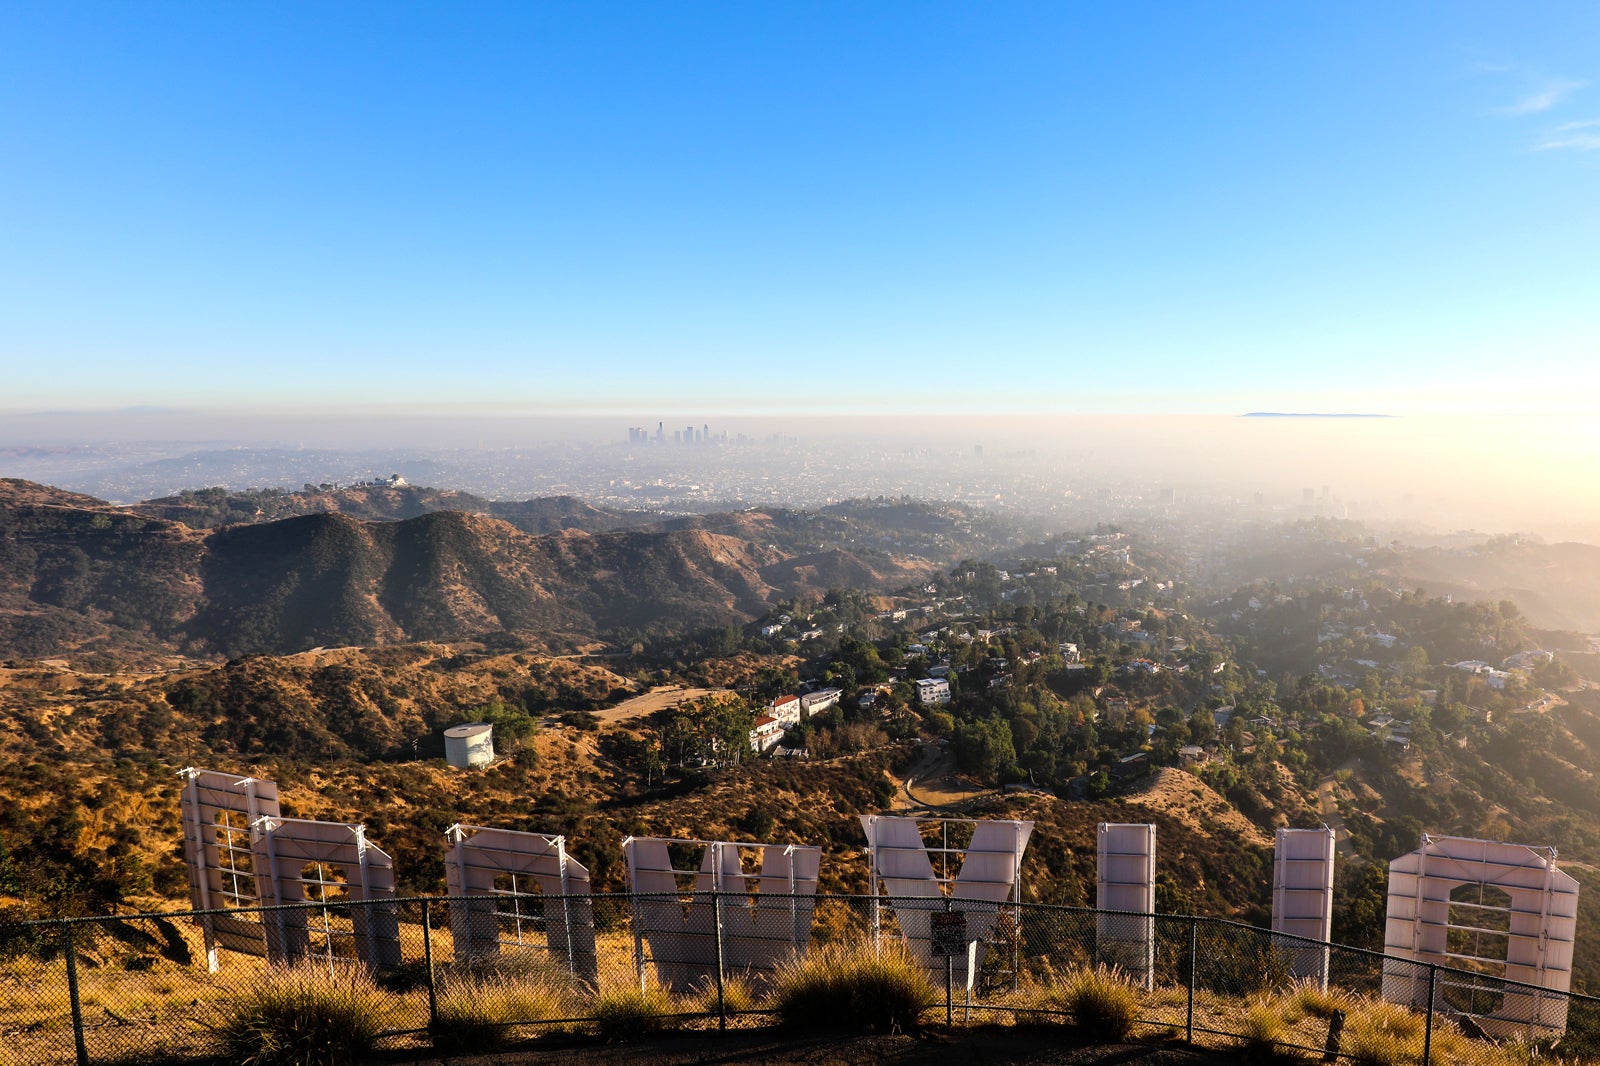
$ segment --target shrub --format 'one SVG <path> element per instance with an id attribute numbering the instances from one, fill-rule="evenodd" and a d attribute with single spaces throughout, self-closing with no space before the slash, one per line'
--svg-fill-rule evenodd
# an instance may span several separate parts
<path id="1" fill-rule="evenodd" d="M 375 973 L 373 979 L 380 989 L 389 993 L 407 993 L 426 989 L 429 979 L 428 967 L 425 960 L 408 960 L 398 965 L 385 968 Z"/>
<path id="2" fill-rule="evenodd" d="M 1290 1003 L 1296 1012 L 1325 1020 L 1330 1019 L 1336 1011 L 1343 1010 L 1347 1013 L 1353 1009 L 1353 1002 L 1349 994 L 1336 989 L 1326 988 L 1311 980 L 1301 980 L 1296 982 L 1288 997 Z"/>
<path id="3" fill-rule="evenodd" d="M 1286 1037 L 1289 1026 L 1298 1021 L 1301 1015 L 1295 1009 L 1292 997 L 1265 997 L 1257 996 L 1248 1001 L 1240 1018 L 1235 1045 L 1243 1058 L 1256 1061 L 1289 1060 L 1297 1057 L 1294 1052 L 1281 1046 Z"/>
<path id="4" fill-rule="evenodd" d="M 663 989 L 651 988 L 646 990 L 631 987 L 600 992 L 593 1000 L 590 1008 L 599 1034 L 609 1041 L 629 1041 L 675 1025 L 674 1007 L 668 994 Z"/>
<path id="5" fill-rule="evenodd" d="M 934 1004 L 937 995 L 928 973 L 903 950 L 885 950 L 876 954 L 840 945 L 831 945 L 790 963 L 779 970 L 769 999 L 783 1025 L 811 1029 L 867 1031 L 909 1031 L 917 1029 L 921 1012 Z"/>
<path id="6" fill-rule="evenodd" d="M 597 715 L 590 711 L 582 710 L 573 710 L 562 714 L 559 719 L 561 724 L 588 732 L 598 731 L 601 721 Z"/>
<path id="7" fill-rule="evenodd" d="M 363 971 L 343 966 L 331 974 L 323 965 L 310 964 L 269 971 L 263 981 L 220 1008 L 211 1027 L 221 1058 L 245 1066 L 339 1066 L 352 1063 L 368 1052 L 381 1034 L 389 1007 L 384 996 Z"/>
<path id="8" fill-rule="evenodd" d="M 1379 1001 L 1350 999 L 1350 1013 L 1343 1050 L 1357 1066 L 1415 1066 L 1422 1062 L 1427 1022 L 1424 1015 L 1400 1006 Z M 1528 1061 L 1526 1056 L 1516 1056 L 1515 1050 L 1526 1046 L 1508 1043 L 1501 1045 L 1497 1053 L 1488 1046 L 1471 1040 L 1451 1021 L 1435 1016 L 1431 1041 L 1431 1060 L 1436 1063 Z"/>
<path id="9" fill-rule="evenodd" d="M 1431 1061 L 1435 1063 L 1464 1063 L 1484 1058 L 1482 1044 L 1476 1044 L 1451 1022 L 1435 1015 L 1431 1047 Z M 1509 1058 L 1513 1061 L 1535 1061 L 1538 1057 L 1538 1050 L 1524 1045 L 1507 1042 L 1500 1045 L 1502 1062 Z M 1519 1050 L 1527 1053 L 1518 1055 Z"/>
<path id="10" fill-rule="evenodd" d="M 1403 1066 L 1421 1061 L 1424 1035 L 1425 1019 L 1403 1007 L 1377 1001 L 1369 1001 L 1360 1005 L 1348 1022 L 1342 1050 L 1357 1066 Z"/>
<path id="11" fill-rule="evenodd" d="M 748 981 L 739 976 L 725 976 L 723 983 L 723 1007 L 727 1013 L 742 1013 L 755 1009 L 755 995 Z M 718 1010 L 718 996 L 715 978 L 709 976 L 697 990 L 696 1006 L 702 1013 L 716 1014 Z"/>
<path id="12" fill-rule="evenodd" d="M 1071 1026 L 1084 1036 L 1097 1041 L 1114 1042 L 1126 1039 L 1138 1017 L 1139 989 L 1117 970 L 1102 967 L 1079 969 L 1073 973 L 1057 993 L 1058 1007 L 1067 1014 Z"/>
<path id="13" fill-rule="evenodd" d="M 509 1042 L 511 1026 L 573 1017 L 577 1011 L 571 979 L 559 971 L 540 971 L 501 973 L 472 971 L 447 977 L 438 984 L 436 1019 L 429 1030 L 434 1047 L 449 1051 L 495 1050 Z"/>

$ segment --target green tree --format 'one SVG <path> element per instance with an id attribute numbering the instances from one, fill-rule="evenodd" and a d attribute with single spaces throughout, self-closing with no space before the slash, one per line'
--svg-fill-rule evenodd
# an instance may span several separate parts
<path id="1" fill-rule="evenodd" d="M 996 782 L 1001 772 L 1016 763 L 1016 753 L 1009 724 L 999 719 L 983 719 L 974 722 L 957 724 L 953 746 L 960 769 L 991 783 Z"/>

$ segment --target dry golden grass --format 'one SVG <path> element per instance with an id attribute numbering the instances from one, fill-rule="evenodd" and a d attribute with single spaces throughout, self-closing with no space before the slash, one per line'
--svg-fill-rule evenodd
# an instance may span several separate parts
<path id="1" fill-rule="evenodd" d="M 235 993 L 240 970 L 214 976 L 200 970 L 164 964 L 158 969 L 142 973 L 113 968 L 79 967 L 80 1000 L 88 1031 L 87 1040 L 94 1060 L 122 1058 L 143 1049 L 197 1050 L 206 1044 L 201 1024 L 211 1011 Z M 0 969 L 0 1032 L 7 1034 L 0 1062 L 46 1062 L 58 1059 L 71 1044 L 71 1016 L 65 962 L 13 959 Z"/>
<path id="2" fill-rule="evenodd" d="M 750 981 L 740 976 L 727 974 L 722 983 L 722 1010 L 730 1014 L 746 1012 L 756 1009 L 757 998 Z M 696 989 L 691 1000 L 693 1008 L 707 1014 L 717 1014 L 719 1009 L 717 984 L 714 976 L 707 976 Z"/>
<path id="3" fill-rule="evenodd" d="M 429 1031 L 433 1046 L 447 1051 L 492 1051 L 510 1040 L 514 1026 L 579 1017 L 584 1011 L 582 1001 L 569 976 L 558 972 L 472 972 L 446 977 L 437 985 L 437 1016 Z"/>
<path id="4" fill-rule="evenodd" d="M 836 944 L 813 950 L 804 957 L 791 961 L 779 970 L 767 1001 L 783 1024 L 801 1029 L 904 1032 L 917 1029 L 921 1013 L 936 1003 L 937 994 L 926 970 L 898 945 L 874 952 L 865 945 Z"/>
<path id="5" fill-rule="evenodd" d="M 1330 1019 L 1336 1011 L 1351 1011 L 1357 999 L 1350 994 L 1334 988 L 1325 988 L 1312 980 L 1300 980 L 1295 983 L 1287 995 L 1292 1007 L 1296 1012 L 1325 1020 Z"/>
<path id="6" fill-rule="evenodd" d="M 715 983 L 705 981 L 677 1001 L 659 988 L 640 994 L 631 934 L 613 927 L 597 938 L 602 988 L 592 1001 L 564 972 L 507 958 L 504 972 L 440 970 L 441 1027 L 434 1031 L 442 1046 L 491 1049 L 509 1024 L 564 1018 L 599 1017 L 596 1027 L 610 1039 L 627 1039 L 679 1021 L 659 1014 L 716 1013 Z M 1346 1014 L 1342 1053 L 1360 1066 L 1409 1066 L 1422 1060 L 1424 1017 L 1409 1009 L 1302 981 L 1277 992 L 1244 999 L 1198 988 L 1193 1002 L 1196 1043 L 1263 1061 L 1320 1057 L 1335 1010 Z M 138 971 L 111 965 L 80 964 L 78 977 L 93 1061 L 152 1061 L 200 1052 L 206 1043 L 201 1024 L 233 997 L 246 996 L 276 978 L 263 961 L 224 953 L 221 974 L 161 961 Z M 1015 988 L 981 996 L 973 1022 L 1036 1021 L 1066 1015 L 1101 1040 L 1124 1034 L 1182 1036 L 1189 1009 L 1188 989 L 1179 983 L 1145 991 L 1102 971 L 1079 969 L 1059 974 L 1041 962 L 1031 964 Z M 7 1034 L 0 1062 L 56 1061 L 70 1055 L 72 1037 L 63 962 L 22 956 L 0 965 L 0 1030 Z M 1430 1045 L 1434 1063 L 1479 1066 L 1527 1066 L 1533 1059 L 1560 1060 L 1523 1044 L 1473 1040 L 1444 1019 L 1436 1019 Z M 821 966 L 870 954 L 868 932 L 846 922 L 839 941 L 811 953 Z M 759 999 L 746 979 L 730 975 L 723 987 L 729 1014 L 753 1009 Z M 384 1001 L 409 1015 L 400 1028 L 423 1025 L 420 989 Z M 444 959 L 449 951 L 448 933 L 440 930 L 435 954 Z M 877 1010 L 891 997 L 880 991 L 864 998 Z M 450 1026 L 480 1035 L 450 1037 Z M 768 1024 L 758 1014 L 737 1024 Z M 716 1023 L 703 1018 L 688 1022 L 697 1028 Z M 932 982 L 931 1006 L 943 997 Z M 841 1016 L 829 1008 L 822 1013 L 833 1023 Z M 543 948 L 528 954 L 544 960 Z"/>
<path id="7" fill-rule="evenodd" d="M 1367 1001 L 1359 1004 L 1348 1020 L 1341 1050 L 1358 1066 L 1399 1066 L 1404 1063 L 1421 1062 L 1426 1019 L 1405 1008 L 1377 1001 Z"/>
<path id="8" fill-rule="evenodd" d="M 396 1005 L 361 970 L 350 967 L 329 968 L 319 964 L 277 969 L 242 995 L 236 996 L 215 1007 L 209 1024 L 216 1049 L 225 1060 L 257 1066 L 343 1066 L 354 1063 L 373 1049 Z"/>
<path id="9" fill-rule="evenodd" d="M 1075 970 L 1055 991 L 1055 1002 L 1066 1015 L 1070 1025 L 1082 1035 L 1098 1041 L 1117 1042 L 1127 1038 L 1140 1018 L 1141 990 L 1126 975 L 1112 968 L 1096 967 Z"/>
<path id="10" fill-rule="evenodd" d="M 654 987 L 642 990 L 635 988 L 613 988 L 599 993 L 588 1004 L 597 1033 L 609 1042 L 624 1042 L 634 1040 L 677 1025 L 677 1008 L 666 990 Z"/>
<path id="11" fill-rule="evenodd" d="M 1235 1048 L 1243 1058 L 1254 1061 L 1291 1061 L 1301 1058 L 1301 1054 L 1288 1045 L 1291 1032 L 1304 1016 L 1292 995 L 1257 995 L 1247 1000 L 1238 1016 L 1238 1032 L 1235 1038 Z"/>

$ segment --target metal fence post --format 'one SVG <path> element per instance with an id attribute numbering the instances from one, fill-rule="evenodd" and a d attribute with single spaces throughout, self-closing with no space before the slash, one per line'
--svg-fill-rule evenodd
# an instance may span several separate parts
<path id="1" fill-rule="evenodd" d="M 634 944 L 634 954 L 639 989 L 642 994 L 647 989 L 647 973 L 643 932 L 643 924 L 640 915 L 638 893 L 629 893 L 628 897 L 630 906 L 631 922 Z"/>
<path id="2" fill-rule="evenodd" d="M 1191 915 L 1188 919 L 1190 929 L 1188 967 L 1186 1018 L 1186 1039 L 1189 1044 L 1194 1043 L 1194 1015 L 1197 965 L 1198 961 L 1197 946 L 1197 919 Z"/>
<path id="3" fill-rule="evenodd" d="M 1427 993 L 1428 1001 L 1427 1005 L 1422 1066 L 1430 1066 L 1431 1054 L 1431 1041 L 1435 1017 L 1435 995 L 1437 968 L 1437 964 L 1429 963 Z"/>
<path id="4" fill-rule="evenodd" d="M 430 900 L 424 897 L 421 902 L 422 912 L 421 916 L 424 941 L 424 953 L 428 1002 L 429 1029 L 436 1028 L 438 1020 L 436 979 L 431 937 L 431 921 Z"/>
<path id="5" fill-rule="evenodd" d="M 946 953 L 945 958 L 945 1021 L 947 1027 L 953 1026 L 953 955 Z M 944 913 L 951 913 L 952 909 L 951 898 L 947 895 L 944 899 Z"/>
<path id="6" fill-rule="evenodd" d="M 72 923 L 63 921 L 62 926 L 62 948 L 65 958 L 71 1016 L 75 1041 L 76 1061 L 79 1066 L 88 1066 L 89 1058 L 86 1044 Z"/>
<path id="7" fill-rule="evenodd" d="M 715 947 L 716 987 L 719 1031 L 725 1032 L 727 1028 L 727 1018 L 725 1006 L 724 967 L 724 943 L 721 910 L 721 893 L 714 890 L 712 894 L 713 920 Z"/>

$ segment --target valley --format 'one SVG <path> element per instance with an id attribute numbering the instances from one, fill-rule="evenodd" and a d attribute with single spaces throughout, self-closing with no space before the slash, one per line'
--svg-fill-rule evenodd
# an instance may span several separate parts
<path id="1" fill-rule="evenodd" d="M 1380 947 L 1385 865 L 1428 832 L 1554 844 L 1582 880 L 1600 860 L 1600 696 L 1557 648 L 1586 647 L 1583 634 L 1539 628 L 1512 603 L 1446 599 L 1404 584 L 1397 550 L 1348 525 L 1290 524 L 1273 531 L 1150 524 L 1029 538 L 949 506 L 853 503 L 816 517 L 795 512 L 669 517 L 532 534 L 491 515 L 394 506 L 362 518 L 332 510 L 231 524 L 187 524 L 159 508 L 119 508 L 41 487 L 9 483 L 3 500 L 5 657 L 0 685 L 0 909 L 13 916 L 181 907 L 184 880 L 177 820 L 178 769 L 192 765 L 274 779 L 293 816 L 358 821 L 396 860 L 402 893 L 442 892 L 441 835 L 455 821 L 564 834 L 601 891 L 626 887 L 620 842 L 629 834 L 818 843 L 824 892 L 866 890 L 860 813 L 891 811 L 1034 820 L 1023 888 L 1027 901 L 1092 906 L 1096 824 L 1151 821 L 1158 829 L 1158 910 L 1266 922 L 1274 828 L 1339 827 L 1336 941 Z M 835 701 L 788 730 L 780 758 L 751 750 L 754 719 L 783 697 L 836 689 Z M 497 759 L 482 772 L 445 766 L 442 730 L 474 720 L 493 724 Z M 1574 989 L 1600 988 L 1600 896 L 1584 896 Z M 890 554 L 880 538 L 898 521 L 943 555 Z M 945 678 L 951 702 L 919 703 L 917 680 Z"/>

